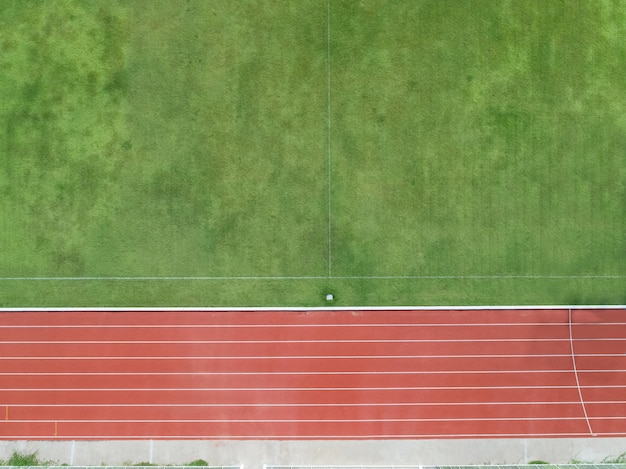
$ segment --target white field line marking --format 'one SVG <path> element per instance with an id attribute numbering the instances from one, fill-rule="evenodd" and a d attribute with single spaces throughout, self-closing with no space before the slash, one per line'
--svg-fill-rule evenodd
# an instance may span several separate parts
<path id="1" fill-rule="evenodd" d="M 570 339 L 559 338 L 531 339 L 517 338 L 495 338 L 493 339 L 460 339 L 456 340 L 444 339 L 407 339 L 389 340 L 385 339 L 361 340 L 267 340 L 32 340 L 6 341 L 0 340 L 0 344 L 75 344 L 79 345 L 88 344 L 169 344 L 214 345 L 231 344 L 273 344 L 312 343 L 335 344 L 351 343 L 378 344 L 428 344 L 432 343 L 443 344 L 466 343 L 517 343 L 539 343 L 570 342 Z M 595 338 L 591 339 L 574 339 L 574 341 L 586 342 L 591 341 L 611 341 L 626 342 L 626 338 Z"/>
<path id="2" fill-rule="evenodd" d="M 253 329 L 276 328 L 370 328 L 376 327 L 395 328 L 420 327 L 427 328 L 464 327 L 514 327 L 519 325 L 534 327 L 562 327 L 562 324 L 554 323 L 481 323 L 462 324 L 448 323 L 421 324 L 417 323 L 397 323 L 329 324 L 318 324 L 185 324 L 152 324 L 146 325 L 130 324 L 126 325 L 120 324 L 63 325 L 56 324 L 52 325 L 0 325 L 0 329 L 112 329 L 169 329 L 173 328 L 186 329 Z M 489 339 L 480 339 L 451 339 L 442 341 L 458 342 L 466 340 L 474 342 L 505 340 L 516 341 L 549 341 L 554 340 L 568 341 L 568 339 L 551 338 L 539 339 L 522 338 L 518 339 L 499 338 Z M 621 322 L 601 323 L 579 323 L 597 326 L 622 326 L 626 324 Z M 619 337 L 603 339 L 598 338 L 588 339 L 573 339 L 580 342 L 607 340 L 620 341 L 625 340 Z M 322 339 L 313 342 L 327 342 Z M 299 343 L 306 341 L 295 341 Z"/>
<path id="3" fill-rule="evenodd" d="M 327 104 L 328 138 L 327 142 L 328 148 L 328 157 L 327 161 L 328 171 L 328 179 L 327 183 L 328 187 L 328 192 L 327 194 L 328 202 L 328 277 L 332 277 L 332 208 L 331 197 L 332 193 L 331 178 L 331 96 L 331 35 L 330 0 L 328 0 L 327 3 Z"/>
<path id="4" fill-rule="evenodd" d="M 193 345 L 252 344 L 278 344 L 307 343 L 340 344 L 346 343 L 357 344 L 361 343 L 368 344 L 372 343 L 375 344 L 418 344 L 422 343 L 453 344 L 461 342 L 466 343 L 507 343 L 511 342 L 536 343 L 570 342 L 568 339 L 560 338 L 532 339 L 516 339 L 498 338 L 496 339 L 462 339 L 456 340 L 428 339 L 424 340 L 418 339 L 379 340 L 375 339 L 371 340 L 282 340 L 279 339 L 275 340 L 32 340 L 6 341 L 0 340 L 0 344 L 75 344 L 79 345 L 88 344 L 92 345 L 101 344 L 136 344 L 140 345 L 151 344 L 188 344 Z M 609 340 L 618 341 L 626 341 L 626 339 L 620 339 L 616 338 Z"/>
<path id="5" fill-rule="evenodd" d="M 290 355 L 252 356 L 248 355 L 236 356 L 232 355 L 226 356 L 211 355 L 207 356 L 172 356 L 168 355 L 158 356 L 55 356 L 48 355 L 44 356 L 3 356 L 3 360 L 13 359 L 18 360 L 265 360 L 310 359 L 319 360 L 352 359 L 436 359 L 471 358 L 475 359 L 486 358 L 546 358 L 571 357 L 570 353 L 565 354 L 484 354 L 440 355 L 329 355 Z M 623 357 L 623 354 L 582 354 L 578 356 L 593 357 Z"/>
<path id="6" fill-rule="evenodd" d="M 548 405 L 562 406 L 563 405 L 579 405 L 580 401 L 509 401 L 487 402 L 483 401 L 479 402 L 463 401 L 465 402 L 438 402 L 434 404 L 429 402 L 408 402 L 386 403 L 375 402 L 367 403 L 311 403 L 307 402 L 303 403 L 202 403 L 167 403 L 157 404 L 135 403 L 104 404 L 100 403 L 86 404 L 65 404 L 61 403 L 39 404 L 10 404 L 10 407 L 24 407 L 29 408 L 34 407 L 38 408 L 71 407 L 69 408 L 114 407 L 154 407 L 158 408 L 167 407 L 280 407 L 368 407 L 372 406 L 383 407 L 420 407 L 449 406 L 461 407 L 478 406 L 525 406 Z M 607 403 L 624 404 L 626 401 L 601 401 L 600 403 Z"/>
<path id="7" fill-rule="evenodd" d="M 569 420 L 573 421 L 582 420 L 581 417 L 497 417 L 490 418 L 486 417 L 478 417 L 476 418 L 409 418 L 353 419 L 56 419 L 28 420 L 23 419 L 17 420 L 12 420 L 12 422 L 25 423 L 29 422 L 48 423 L 56 422 L 69 423 L 160 423 L 356 423 L 387 422 L 467 422 L 512 421 L 520 422 L 533 421 L 542 421 Z M 622 419 L 621 415 L 620 417 L 605 417 L 605 419 Z"/>
<path id="8" fill-rule="evenodd" d="M 228 281 L 237 280 L 258 281 L 303 280 L 326 280 L 330 278 L 337 280 L 469 280 L 497 280 L 520 279 L 608 279 L 626 279 L 626 275 L 437 275 L 375 276 L 337 276 L 327 275 L 325 276 L 115 276 L 49 277 L 45 276 L 27 277 L 0 277 L 0 281 Z"/>
<path id="9" fill-rule="evenodd" d="M 447 370 L 425 371 L 409 371 L 387 372 L 365 371 L 339 371 L 335 372 L 325 371 L 320 372 L 312 371 L 280 372 L 216 372 L 212 371 L 204 372 L 36 372 L 32 373 L 26 372 L 2 372 L 0 376 L 44 376 L 48 377 L 59 376 L 150 376 L 154 377 L 167 376 L 283 376 L 372 376 L 384 375 L 388 376 L 425 375 L 484 375 L 501 374 L 505 375 L 522 374 L 568 374 L 572 371 L 568 369 L 556 369 L 552 370 L 510 370 L 496 371 L 492 370 L 470 371 Z M 586 388 L 609 387 L 626 387 L 625 385 L 592 385 L 594 386 L 582 386 Z M 593 370 L 592 373 L 601 372 L 609 373 L 626 371 L 626 370 Z"/>
<path id="10" fill-rule="evenodd" d="M 560 373 L 567 374 L 571 373 L 571 369 L 557 369 L 549 370 L 543 369 L 541 370 L 504 370 L 500 371 L 494 370 L 462 371 L 456 370 L 412 371 L 274 371 L 268 372 L 262 371 L 240 372 L 207 371 L 183 372 L 31 372 L 0 372 L 0 376 L 121 376 L 127 375 L 138 376 L 177 376 L 181 375 L 198 376 L 256 376 L 311 375 L 315 376 L 338 375 L 342 376 L 349 375 L 414 375 L 443 374 L 447 375 L 456 374 L 463 375 L 486 374 L 513 374 Z M 626 370 L 593 370 L 593 372 L 625 372 Z"/>
<path id="11" fill-rule="evenodd" d="M 443 433 L 428 433 L 420 434 L 416 433 L 406 434 L 368 434 L 350 435 L 340 434 L 336 435 L 328 434 L 297 436 L 292 434 L 280 435 L 273 435 L 269 437 L 260 437 L 254 434 L 224 435 L 216 435 L 203 433 L 201 438 L 205 440 L 209 439 L 216 440 L 283 440 L 296 441 L 321 440 L 376 440 L 389 439 L 393 440 L 422 439 L 477 438 L 481 439 L 490 438 L 525 438 L 582 437 L 589 434 L 578 432 L 546 433 L 463 433 L 455 434 Z M 147 435 L 145 433 L 137 434 L 108 435 L 96 433 L 89 435 L 71 435 L 67 434 L 57 437 L 45 437 L 50 440 L 141 440 L 150 439 L 163 440 L 163 434 Z M 166 436 L 168 440 L 191 440 L 199 438 L 199 434 L 191 433 L 187 435 Z M 11 440 L 33 440 L 33 434 L 28 435 L 12 435 Z M 602 432 L 601 436 L 624 436 L 626 433 L 612 432 Z"/>
<path id="12" fill-rule="evenodd" d="M 140 376 L 181 375 L 222 375 L 226 376 L 233 375 L 258 375 L 260 376 L 271 375 L 368 375 L 373 374 L 378 375 L 383 374 L 398 375 L 409 374 L 424 374 L 428 375 L 447 374 L 500 374 L 571 373 L 573 370 L 486 370 L 470 371 L 448 370 L 416 371 L 388 371 L 384 372 L 370 371 L 244 371 L 218 372 L 212 371 L 176 372 L 153 373 L 149 372 L 121 372 L 109 371 L 100 373 L 98 372 L 60 372 L 54 373 L 40 372 L 30 373 L 26 372 L 22 373 L 6 372 L 0 373 L 0 376 L 98 376 L 138 375 Z M 585 373 L 624 373 L 626 370 L 617 370 L 613 369 L 599 370 L 591 369 L 589 370 L 578 370 L 578 374 Z M 17 358 L 16 360 L 24 361 L 31 359 Z M 68 360 L 76 360 L 77 358 L 69 356 Z M 35 356 L 34 360 L 40 360 L 41 358 Z M 115 357 L 111 360 L 117 360 L 121 357 Z M 136 359 L 143 359 L 146 357 L 137 357 Z M 79 359 L 90 359 L 89 357 Z"/>
<path id="13" fill-rule="evenodd" d="M 290 387 L 274 388 L 3 388 L 3 391 L 20 392 L 24 393 L 31 392 L 78 392 L 82 393 L 97 392 L 106 392 L 110 393 L 119 392 L 125 393 L 138 392 L 154 392 L 158 393 L 163 392 L 193 392 L 197 391 L 206 392 L 227 392 L 231 393 L 240 392 L 261 392 L 266 393 L 277 392 L 282 393 L 296 391 L 313 391 L 317 393 L 326 392 L 351 392 L 374 391 L 381 393 L 387 391 L 460 391 L 511 390 L 542 389 L 551 390 L 576 389 L 576 386 L 460 386 L 456 387 L 452 386 L 408 386 L 404 387 L 374 388 L 359 387 L 355 388 L 294 388 Z"/>
<path id="14" fill-rule="evenodd" d="M 308 466 L 304 466 L 296 464 L 288 465 L 290 466 L 276 465 L 272 464 L 262 469 L 335 469 L 386 469 L 424 469 L 423 466 L 395 464 L 387 466 L 384 466 L 380 464 L 369 464 L 365 466 L 357 465 L 343 464 L 339 466 L 319 465 L 319 464 Z M 425 467 L 431 467 L 430 465 Z M 476 469 L 481 469 L 477 467 Z"/>
<path id="15" fill-rule="evenodd" d="M 330 466 L 335 468 L 348 469 L 424 469 L 424 466 L 420 465 L 378 465 L 374 464 L 360 465 L 346 465 L 342 464 L 338 466 Z M 330 469 L 329 466 L 315 465 L 310 465 L 306 466 L 294 464 L 295 465 L 271 465 L 263 469 Z M 432 467 L 432 469 L 436 469 L 436 466 L 426 466 L 426 468 Z M 448 468 L 452 466 L 444 466 Z M 458 465 L 453 467 L 459 467 Z"/>
<path id="16" fill-rule="evenodd" d="M 128 306 L 124 307 L 12 307 L 0 308 L 0 312 L 118 312 L 125 313 L 144 312 L 161 313 L 184 312 L 202 313 L 209 312 L 247 313 L 252 312 L 263 314 L 269 312 L 315 312 L 330 311 L 334 312 L 357 311 L 369 312 L 386 311 L 410 311 L 417 314 L 428 311 L 512 311 L 536 311 L 540 310 L 561 311 L 586 309 L 587 310 L 626 310 L 626 305 L 492 305 L 462 306 L 457 305 L 437 306 L 376 305 L 374 306 L 301 307 L 267 306 L 252 307 L 248 306 L 238 307 L 206 307 L 202 306 L 190 307 L 165 307 L 161 306 L 147 307 Z M 587 324 L 582 321 L 578 324 Z M 626 323 L 612 323 L 616 324 L 626 324 Z M 538 323 L 528 323 L 533 325 Z M 461 325 L 465 326 L 465 322 Z"/>
<path id="17" fill-rule="evenodd" d="M 410 390 L 414 391 L 445 390 L 508 390 L 531 389 L 576 389 L 576 385 L 531 385 L 527 386 L 520 385 L 516 386 L 405 386 L 383 387 L 342 387 L 338 386 L 328 387 L 215 387 L 121 387 L 105 388 L 99 387 L 37 388 L 3 387 L 3 391 L 38 392 L 99 392 L 103 391 L 110 392 L 129 392 L 200 391 L 211 391 L 246 392 L 250 391 L 267 392 L 316 391 L 399 391 Z M 589 386 L 589 388 L 626 388 L 626 386 Z"/>
<path id="18" fill-rule="evenodd" d="M 0 325 L 0 328 L 21 328 L 38 329 L 42 328 L 46 329 L 55 328 L 93 328 L 97 329 L 108 328 L 138 328 L 142 329 L 159 328 L 165 328 L 169 329 L 174 328 L 217 328 L 221 329 L 228 328 L 294 328 L 328 327 L 336 328 L 343 327 L 355 328 L 368 327 L 399 327 L 403 328 L 410 327 L 461 327 L 465 328 L 470 327 L 477 327 L 508 326 L 512 327 L 519 326 L 544 327 L 563 327 L 562 323 L 543 322 L 539 323 L 519 323 L 515 322 L 507 323 L 497 323 L 466 323 L 462 324 L 456 323 L 358 323 L 352 324 L 346 323 L 326 324 L 328 323 L 305 324 L 225 324 L 204 324 L 200 323 L 194 324 L 104 324 L 75 325 L 73 324 L 61 325 Z M 604 323 L 601 325 L 622 325 L 626 323 Z"/>
<path id="19" fill-rule="evenodd" d="M 595 436 L 593 431 L 591 425 L 587 412 L 585 403 L 583 397 L 581 388 L 577 369 L 575 353 L 574 348 L 573 333 L 572 320 L 572 311 L 570 308 L 568 311 L 568 317 L 569 333 L 571 354 L 573 369 L 579 396 L 581 405 L 588 428 L 591 435 Z"/>
<path id="20" fill-rule="evenodd" d="M 226 387 L 208 387 L 204 386 L 192 387 L 106 387 L 91 387 L 43 388 L 3 387 L 2 391 L 42 392 L 59 391 L 63 392 L 76 391 L 84 392 L 115 391 L 131 392 L 136 391 L 152 391 L 156 392 L 165 391 L 259 391 L 267 392 L 306 391 L 422 391 L 438 390 L 438 391 L 501 389 L 577 389 L 577 385 L 530 385 L 500 386 L 383 386 L 272 386 L 244 387 L 240 386 Z M 626 388 L 626 386 L 615 385 L 599 386 L 583 386 L 587 388 Z"/>

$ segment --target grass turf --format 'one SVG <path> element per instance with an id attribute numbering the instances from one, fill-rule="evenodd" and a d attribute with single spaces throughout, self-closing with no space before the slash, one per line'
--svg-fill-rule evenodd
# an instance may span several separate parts
<path id="1" fill-rule="evenodd" d="M 120 305 L 321 305 L 327 292 L 335 292 L 335 305 L 626 303 L 626 62 L 626 16 L 618 1 L 555 1 L 494 2 L 489 0 L 285 1 L 60 1 L 52 3 L 0 0 L 0 68 L 6 72 L 0 83 L 0 277 L 316 277 L 303 279 L 107 280 L 0 280 L 0 304 L 5 306 Z M 478 278 L 474 276 L 583 276 L 616 276 L 612 278 Z M 361 276 L 473 276 L 469 278 L 365 279 Z M 329 205 L 331 219 L 329 264 Z"/>

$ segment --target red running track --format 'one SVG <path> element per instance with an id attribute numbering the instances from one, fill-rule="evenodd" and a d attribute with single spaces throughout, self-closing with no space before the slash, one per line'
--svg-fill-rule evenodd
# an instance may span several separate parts
<path id="1" fill-rule="evenodd" d="M 479 310 L 251 311 L 132 311 L 0 312 L 0 439 L 362 439 L 626 436 L 626 309 Z"/>

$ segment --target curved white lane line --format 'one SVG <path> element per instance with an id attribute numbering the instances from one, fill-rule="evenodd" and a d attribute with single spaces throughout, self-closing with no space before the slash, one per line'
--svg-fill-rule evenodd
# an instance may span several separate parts
<path id="1" fill-rule="evenodd" d="M 580 401 L 584 415 L 589 431 L 592 436 L 595 436 L 587 412 L 585 403 L 583 397 L 579 380 L 576 362 L 574 349 L 574 345 L 572 329 L 572 310 L 570 307 L 568 310 L 568 321 L 569 331 L 570 345 L 573 368 L 574 373 Z"/>

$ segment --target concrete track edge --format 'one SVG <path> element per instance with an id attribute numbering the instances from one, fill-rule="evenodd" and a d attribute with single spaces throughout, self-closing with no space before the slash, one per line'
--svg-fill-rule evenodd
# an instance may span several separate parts
<path id="1" fill-rule="evenodd" d="M 539 460 L 557 464 L 569 463 L 573 461 L 598 462 L 616 457 L 626 451 L 626 438 L 551 438 L 543 439 L 521 438 L 515 439 L 396 440 L 299 440 L 295 441 L 277 440 L 129 440 L 93 441 L 0 441 L 0 459 L 7 460 L 13 452 L 28 453 L 36 452 L 41 460 L 77 466 L 100 465 L 125 465 L 148 462 L 161 465 L 184 464 L 197 459 L 204 459 L 211 465 L 242 465 L 246 468 L 260 469 L 265 465 L 346 465 L 369 466 L 418 465 L 521 464 Z"/>

